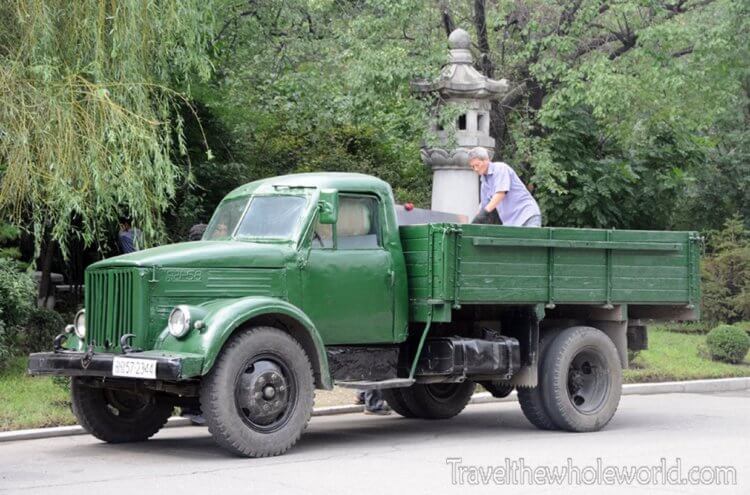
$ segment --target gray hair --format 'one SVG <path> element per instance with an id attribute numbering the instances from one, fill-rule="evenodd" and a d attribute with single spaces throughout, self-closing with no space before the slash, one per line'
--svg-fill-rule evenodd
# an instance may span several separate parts
<path id="1" fill-rule="evenodd" d="M 486 160 L 490 159 L 488 151 L 484 148 L 480 147 L 475 147 L 468 152 L 468 161 L 475 159 Z"/>

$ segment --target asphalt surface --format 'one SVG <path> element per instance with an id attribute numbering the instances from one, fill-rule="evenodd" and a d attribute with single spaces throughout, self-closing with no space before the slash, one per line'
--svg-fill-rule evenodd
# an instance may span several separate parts
<path id="1" fill-rule="evenodd" d="M 354 414 L 314 418 L 300 442 L 284 456 L 265 459 L 243 459 L 230 456 L 216 446 L 204 427 L 167 428 L 146 443 L 108 446 L 87 435 L 0 444 L 0 493 L 141 495 L 153 493 L 165 494 L 298 493 L 312 494 L 403 493 L 626 493 L 750 493 L 750 391 L 713 394 L 672 394 L 623 397 L 616 418 L 601 432 L 582 434 L 538 431 L 527 423 L 516 403 L 473 404 L 455 419 L 440 422 Z M 692 474 L 709 484 L 664 484 L 664 479 L 687 478 L 693 465 L 701 469 Z M 616 484 L 614 468 L 630 468 L 631 484 Z M 557 467 L 557 475 L 545 476 L 545 471 Z M 719 472 L 713 466 L 729 467 Z M 715 484 L 721 479 L 733 484 Z"/>

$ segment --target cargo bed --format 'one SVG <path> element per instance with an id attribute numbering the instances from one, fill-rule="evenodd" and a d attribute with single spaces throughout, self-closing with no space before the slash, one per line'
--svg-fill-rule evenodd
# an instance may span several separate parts
<path id="1" fill-rule="evenodd" d="M 411 319 L 415 321 L 424 321 L 431 310 L 434 321 L 450 321 L 451 309 L 470 304 L 544 304 L 548 309 L 563 304 L 661 306 L 667 309 L 689 309 L 692 318 L 696 318 L 700 299 L 699 262 L 701 237 L 695 232 L 671 232 L 558 228 L 527 228 L 484 225 L 439 223 L 399 227 L 407 266 Z"/>

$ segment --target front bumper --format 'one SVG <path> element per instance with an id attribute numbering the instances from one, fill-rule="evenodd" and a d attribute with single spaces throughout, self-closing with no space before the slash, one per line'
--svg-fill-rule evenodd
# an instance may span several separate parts
<path id="1" fill-rule="evenodd" d="M 84 352 L 72 351 L 63 351 L 61 352 L 36 353 L 29 355 L 28 373 L 34 375 L 112 377 L 113 358 L 117 356 L 133 359 L 147 359 L 156 361 L 156 380 L 171 381 L 176 381 L 200 377 L 203 359 L 201 355 L 169 353 L 157 351 L 151 351 L 123 354 L 101 353 L 92 353 L 88 355 Z"/>

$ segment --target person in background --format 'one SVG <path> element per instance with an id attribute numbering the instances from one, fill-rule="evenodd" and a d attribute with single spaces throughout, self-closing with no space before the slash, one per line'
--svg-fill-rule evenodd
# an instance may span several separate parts
<path id="1" fill-rule="evenodd" d="M 481 208 L 472 223 L 497 223 L 491 221 L 493 216 L 497 213 L 504 226 L 541 227 L 542 219 L 541 212 L 537 203 L 529 191 L 512 168 L 504 162 L 490 162 L 489 155 L 486 149 L 479 147 L 469 150 L 468 157 L 469 165 L 480 176 L 481 186 L 480 192 Z"/>
<path id="2" fill-rule="evenodd" d="M 122 254 L 125 254 L 138 251 L 142 242 L 142 235 L 141 231 L 131 225 L 131 218 L 123 216 L 119 218 L 120 230 L 118 234 L 118 244 Z"/>
<path id="3" fill-rule="evenodd" d="M 208 225 L 204 223 L 199 223 L 201 224 L 196 224 L 191 227 L 188 234 L 188 241 L 198 241 L 202 240 L 203 235 Z"/>

